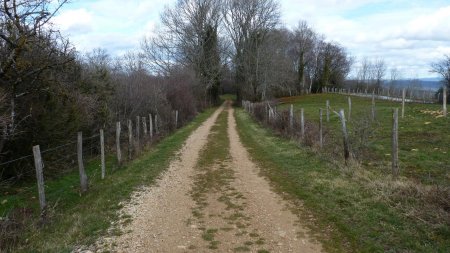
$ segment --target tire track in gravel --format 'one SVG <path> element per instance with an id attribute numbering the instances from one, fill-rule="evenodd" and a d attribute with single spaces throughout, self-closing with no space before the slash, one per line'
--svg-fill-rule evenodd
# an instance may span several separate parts
<path id="1" fill-rule="evenodd" d="M 230 151 L 232 159 L 232 165 L 235 171 L 235 180 L 231 185 L 243 195 L 246 200 L 245 214 L 251 218 L 250 225 L 253 234 L 257 234 L 261 238 L 265 238 L 265 249 L 270 252 L 302 252 L 307 253 L 322 252 L 322 248 L 320 244 L 312 240 L 308 235 L 308 230 L 301 225 L 302 223 L 297 216 L 291 212 L 289 203 L 273 191 L 268 181 L 259 175 L 260 170 L 255 163 L 250 160 L 248 152 L 241 142 L 237 131 L 233 108 L 230 108 L 228 116 L 229 126 L 228 131 L 228 135 L 230 139 Z"/>
<path id="2" fill-rule="evenodd" d="M 131 221 L 119 228 L 124 233 L 118 237 L 103 238 L 97 242 L 97 252 L 164 252 L 184 252 L 190 240 L 201 236 L 201 231 L 195 228 L 188 227 L 186 224 L 187 219 L 191 216 L 191 209 L 195 204 L 192 199 L 187 193 L 192 189 L 192 181 L 191 176 L 198 159 L 200 152 L 205 145 L 211 128 L 214 124 L 218 116 L 223 110 L 225 106 L 222 106 L 196 130 L 190 135 L 176 157 L 170 164 L 166 172 L 162 174 L 155 186 L 145 188 L 133 194 L 130 202 L 124 204 L 124 208 L 121 211 L 121 216 Z"/>

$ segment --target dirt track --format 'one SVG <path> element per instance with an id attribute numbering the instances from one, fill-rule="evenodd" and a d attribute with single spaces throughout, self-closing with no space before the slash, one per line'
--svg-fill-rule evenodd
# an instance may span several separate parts
<path id="1" fill-rule="evenodd" d="M 116 237 L 104 238 L 97 243 L 98 252 L 109 250 L 113 252 L 269 252 L 322 252 L 321 245 L 309 239 L 297 216 L 289 211 L 288 203 L 273 191 L 267 181 L 258 174 L 259 169 L 250 159 L 247 151 L 241 143 L 236 128 L 233 110 L 228 104 L 219 109 L 190 136 L 176 158 L 171 162 L 170 166 L 158 181 L 157 185 L 137 191 L 121 212 L 126 222 L 121 228 L 123 234 Z M 229 153 L 226 158 L 202 170 L 198 169 L 198 161 L 208 147 L 208 138 L 215 134 L 227 134 L 229 142 Z M 223 110 L 227 112 L 227 133 L 215 133 L 211 131 Z M 214 190 L 200 187 L 205 180 L 218 180 Z"/>

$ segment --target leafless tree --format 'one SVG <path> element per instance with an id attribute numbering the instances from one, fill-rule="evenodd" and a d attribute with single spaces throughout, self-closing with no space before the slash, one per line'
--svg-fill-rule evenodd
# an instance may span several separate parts
<path id="1" fill-rule="evenodd" d="M 49 69 L 56 69 L 69 63 L 74 60 L 74 50 L 68 42 L 62 38 L 58 31 L 52 30 L 50 21 L 67 0 L 54 1 L 48 0 L 1 0 L 0 13 L 0 85 L 10 102 L 6 110 L 9 111 L 10 117 L 7 130 L 2 132 L 0 139 L 0 143 L 2 143 L 15 137 L 20 131 L 20 124 L 23 124 L 26 119 L 30 117 L 30 110 L 20 103 L 29 95 L 38 93 L 41 89 L 49 89 L 45 85 L 41 87 L 43 75 Z M 3 115 L 6 111 L 1 111 Z M 21 112 L 18 108 L 22 108 Z M 4 145 L 0 144 L 0 148 Z M 22 114 L 27 111 L 27 114 Z"/>
<path id="2" fill-rule="evenodd" d="M 390 69 L 390 75 L 389 88 L 391 95 L 396 90 L 398 83 L 399 79 L 401 78 L 401 74 L 399 70 L 395 67 Z"/>
<path id="3" fill-rule="evenodd" d="M 292 33 L 286 29 L 273 29 L 268 35 L 266 39 L 259 49 L 259 53 L 260 57 L 259 62 L 259 69 L 261 74 L 258 75 L 258 80 L 259 84 L 257 91 L 260 100 L 265 100 L 277 96 L 288 95 L 292 95 L 296 93 L 297 89 L 296 85 L 297 77 L 296 69 L 293 67 L 297 59 L 294 60 L 290 57 L 289 52 L 291 48 L 291 41 Z"/>
<path id="4" fill-rule="evenodd" d="M 278 25 L 280 16 L 279 7 L 278 3 L 273 0 L 250 0 L 246 1 L 236 0 L 225 0 L 225 7 L 223 10 L 224 23 L 229 36 L 233 42 L 234 50 L 233 58 L 238 101 L 240 101 L 243 95 L 250 99 L 258 100 L 258 87 L 262 84 L 258 81 L 261 74 L 260 67 L 261 54 L 260 49 L 263 43 L 267 38 L 268 33 Z M 247 94 L 240 94 L 245 90 Z"/>
<path id="5" fill-rule="evenodd" d="M 399 70 L 398 69 L 394 67 L 395 68 L 390 69 L 390 82 L 395 85 L 396 82 L 401 78 L 401 74 Z"/>
<path id="6" fill-rule="evenodd" d="M 381 59 L 376 59 L 374 63 L 373 64 L 373 70 L 372 68 L 373 73 L 372 75 L 374 79 L 374 85 L 378 88 L 382 86 L 386 73 L 387 69 L 386 64 L 384 60 L 380 58 Z"/>
<path id="7" fill-rule="evenodd" d="M 359 86 L 363 86 L 365 89 L 369 90 L 370 78 L 371 74 L 372 64 L 368 59 L 369 58 L 365 57 L 361 60 L 357 75 L 358 83 Z"/>
<path id="8" fill-rule="evenodd" d="M 366 57 L 361 60 L 357 75 L 358 82 L 358 86 L 363 87 L 369 91 L 369 89 L 376 89 L 381 88 L 384 79 L 386 75 L 387 69 L 385 61 L 382 59 L 378 58 L 373 61 Z"/>
<path id="9" fill-rule="evenodd" d="M 9 48 L 8 53 L 1 63 L 0 74 L 0 78 L 3 78 L 11 69 L 15 68 L 18 58 L 23 54 L 26 49 L 27 44 L 32 43 L 39 39 L 42 32 L 48 30 L 44 27 L 51 19 L 67 0 L 57 1 L 55 10 L 50 10 L 49 7 L 54 1 L 46 0 L 3 0 L 0 9 L 0 19 L 1 23 L 0 30 L 1 45 Z"/>
<path id="10" fill-rule="evenodd" d="M 161 16 L 162 25 L 162 30 L 156 38 L 144 40 L 142 44 L 144 56 L 151 65 L 162 71 L 166 74 L 171 72 L 173 68 L 180 64 L 185 67 L 190 68 L 194 70 L 199 81 L 200 86 L 198 90 L 202 91 L 202 97 L 209 98 L 214 102 L 218 102 L 218 96 L 220 83 L 221 65 L 221 48 L 219 34 L 219 28 L 221 20 L 221 16 L 222 0 L 181 0 L 173 7 L 167 7 Z"/>
<path id="11" fill-rule="evenodd" d="M 5 113 L 1 114 L 0 115 L 0 133 L 3 137 L 2 136 L 2 141 L 0 141 L 0 154 L 3 149 L 4 143 L 5 145 L 6 136 L 8 136 L 8 126 L 10 123 L 10 117 Z M 6 111 L 7 97 L 5 93 L 0 89 L 0 112 L 4 112 Z"/>
<path id="12" fill-rule="evenodd" d="M 306 87 L 306 76 L 308 71 L 313 65 L 314 59 L 315 61 L 314 49 L 317 43 L 318 37 L 311 27 L 308 25 L 306 21 L 300 21 L 297 27 L 294 29 L 293 34 L 292 42 L 293 52 L 296 66 L 297 64 L 299 90 L 304 91 Z"/>
<path id="13" fill-rule="evenodd" d="M 162 30 L 158 30 L 158 37 L 148 38 L 144 38 L 141 44 L 143 62 L 149 70 L 156 74 L 165 76 L 169 75 L 171 70 L 177 64 L 175 54 L 175 42 L 171 35 L 172 34 L 167 33 Z"/>
<path id="14" fill-rule="evenodd" d="M 446 85 L 449 91 L 450 89 L 450 55 L 445 55 L 442 60 L 439 61 L 431 64 L 431 72 L 439 74 L 442 78 L 443 85 Z"/>

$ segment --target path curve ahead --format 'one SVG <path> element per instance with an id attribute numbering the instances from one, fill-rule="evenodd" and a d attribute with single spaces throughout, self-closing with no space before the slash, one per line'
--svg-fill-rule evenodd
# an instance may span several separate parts
<path id="1" fill-rule="evenodd" d="M 311 240 L 298 217 L 291 212 L 288 207 L 289 203 L 273 191 L 267 180 L 259 175 L 259 168 L 251 160 L 247 151 L 240 141 L 236 126 L 233 109 L 228 102 L 221 107 L 196 130 L 192 133 L 167 170 L 158 181 L 156 185 L 137 191 L 121 211 L 122 216 L 129 221 L 121 227 L 123 234 L 115 237 L 103 238 L 97 243 L 98 253 L 107 250 L 113 252 L 262 252 L 322 252 L 322 247 L 318 242 Z M 198 161 L 213 142 L 215 135 L 228 134 L 229 152 L 226 159 L 211 165 L 205 170 L 199 170 Z M 219 116 L 226 117 L 227 131 L 220 133 L 210 130 L 217 125 Z M 207 178 L 207 182 L 218 180 L 213 189 L 198 191 L 203 178 Z"/>

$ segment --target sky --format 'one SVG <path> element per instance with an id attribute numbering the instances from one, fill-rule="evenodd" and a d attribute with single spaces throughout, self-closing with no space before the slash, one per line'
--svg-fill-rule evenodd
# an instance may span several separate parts
<path id="1" fill-rule="evenodd" d="M 445 54 L 450 54 L 450 0 L 280 0 L 282 25 L 293 29 L 300 20 L 305 20 L 313 27 L 315 31 L 325 36 L 326 40 L 339 43 L 347 49 L 349 54 L 355 58 L 355 69 L 363 57 L 370 59 L 384 59 L 389 68 L 397 68 L 400 72 L 402 78 L 420 78 L 433 77 L 437 75 L 429 72 L 431 63 L 443 58 Z M 159 24 L 160 13 L 166 5 L 174 5 L 175 0 L 72 0 L 63 7 L 53 21 L 82 54 L 97 48 L 104 48 L 114 57 L 139 48 L 139 44 L 143 37 L 154 35 Z"/>

